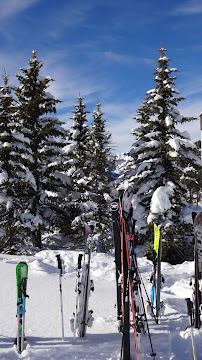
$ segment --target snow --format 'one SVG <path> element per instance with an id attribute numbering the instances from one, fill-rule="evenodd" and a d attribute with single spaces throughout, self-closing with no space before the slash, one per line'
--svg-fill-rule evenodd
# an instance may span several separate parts
<path id="1" fill-rule="evenodd" d="M 29 144 L 30 144 L 30 139 L 24 136 L 24 134 L 20 133 L 18 133 L 14 130 L 12 133 L 13 137 L 17 140 L 21 141 L 22 143 L 25 142 Z"/>
<path id="2" fill-rule="evenodd" d="M 8 176 L 6 171 L 2 171 L 0 174 L 0 185 L 1 185 L 8 180 Z"/>
<path id="3" fill-rule="evenodd" d="M 48 99 L 55 99 L 55 97 L 49 92 L 45 92 L 45 98 Z"/>
<path id="4" fill-rule="evenodd" d="M 35 190 L 36 188 L 36 182 L 33 175 L 28 169 L 27 167 L 26 169 L 26 181 L 30 183 L 32 185 Z"/>
<path id="5" fill-rule="evenodd" d="M 95 319 L 92 328 L 88 328 L 86 337 L 74 339 L 71 331 L 69 322 L 75 309 L 75 291 L 78 251 L 66 250 L 44 250 L 33 256 L 0 255 L 0 274 L 6 274 L 6 278 L 1 275 L 1 294 L 0 331 L 1 337 L 0 356 L 1 360 L 18 360 L 22 359 L 33 360 L 57 359 L 64 360 L 120 360 L 121 334 L 117 331 L 118 323 L 116 319 L 116 297 L 114 256 L 111 254 L 93 253 L 91 263 L 91 277 L 94 281 L 95 289 L 90 298 L 89 309 L 93 309 L 93 314 Z M 165 278 L 165 283 L 161 291 L 161 298 L 165 305 L 165 313 L 160 320 L 160 324 L 155 324 L 154 320 L 148 315 L 148 319 L 154 351 L 157 353 L 155 360 L 189 360 L 193 358 L 192 354 L 191 335 L 190 331 L 185 298 L 191 297 L 191 288 L 188 281 L 194 272 L 194 262 L 186 262 L 179 265 L 172 265 L 162 262 L 162 272 Z M 26 261 L 29 267 L 27 292 L 29 297 L 26 301 L 26 315 L 25 328 L 26 336 L 25 349 L 21 355 L 17 354 L 14 339 L 16 335 L 16 291 L 15 268 L 19 261 Z M 62 281 L 65 339 L 62 342 L 59 283 L 59 276 L 56 257 L 57 253 L 61 255 L 65 265 L 65 272 Z M 137 252 L 139 268 L 148 293 L 150 289 L 148 278 L 152 268 L 152 263 L 142 255 L 142 249 L 138 247 Z M 150 347 L 148 335 L 138 336 L 138 360 L 150 359 Z M 197 359 L 202 359 L 202 345 L 201 340 L 202 330 L 194 329 Z M 131 329 L 131 360 L 135 360 L 133 334 Z"/>
<path id="6" fill-rule="evenodd" d="M 171 126 L 173 124 L 173 120 L 170 116 L 166 116 L 165 121 L 167 126 Z"/>
<path id="7" fill-rule="evenodd" d="M 163 56 L 158 59 L 159 60 L 168 61 L 170 59 L 166 56 Z"/>
<path id="8" fill-rule="evenodd" d="M 150 210 L 151 212 L 147 219 L 148 224 L 149 223 L 152 222 L 153 218 L 153 214 L 157 214 L 159 213 L 163 214 L 163 213 L 171 208 L 171 203 L 169 197 L 170 196 L 172 196 L 175 186 L 171 181 L 168 181 L 166 185 L 158 187 L 154 192 L 151 199 Z"/>
<path id="9" fill-rule="evenodd" d="M 63 151 L 66 153 L 72 152 L 71 153 L 75 150 L 76 146 L 76 144 L 70 144 L 66 145 L 63 149 Z"/>
<path id="10" fill-rule="evenodd" d="M 21 219 L 24 224 L 31 229 L 33 229 L 33 228 L 38 226 L 43 223 L 41 217 L 38 215 L 33 215 L 28 211 L 21 214 Z"/>

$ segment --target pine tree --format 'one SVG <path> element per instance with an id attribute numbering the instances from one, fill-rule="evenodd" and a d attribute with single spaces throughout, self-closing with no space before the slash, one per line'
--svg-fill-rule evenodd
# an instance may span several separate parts
<path id="1" fill-rule="evenodd" d="M 160 51 L 160 56 L 157 62 L 158 66 L 154 73 L 155 77 L 156 87 L 147 92 L 146 96 L 141 108 L 137 111 L 136 121 L 141 125 L 132 131 L 136 139 L 129 154 L 133 159 L 133 168 L 131 168 L 134 184 L 134 194 L 133 203 L 137 219 L 137 229 L 143 239 L 153 237 L 152 224 L 156 223 L 162 227 L 164 232 L 164 240 L 170 240 L 175 241 L 178 237 L 177 233 L 181 233 L 181 239 L 186 231 L 186 226 L 181 220 L 181 212 L 186 203 L 185 195 L 187 190 L 182 176 L 186 177 L 185 167 L 197 169 L 200 165 L 199 159 L 196 154 L 196 147 L 187 136 L 187 134 L 181 132 L 177 129 L 177 125 L 194 119 L 182 117 L 177 109 L 178 103 L 184 99 L 178 95 L 179 91 L 174 87 L 176 76 L 170 75 L 179 71 L 175 68 L 169 68 L 169 59 L 165 55 L 166 49 L 161 47 Z"/>
<path id="2" fill-rule="evenodd" d="M 13 97 L 12 92 L 13 88 L 8 83 L 8 77 L 5 72 L 3 77 L 4 85 L 0 87 L 0 173 L 0 197 L 1 201 L 0 208 L 1 244 L 4 251 L 13 252 L 23 244 L 23 225 L 21 217 L 23 213 L 23 205 L 25 201 L 27 190 L 30 185 L 30 174 L 28 168 L 25 166 L 26 158 L 31 159 L 31 151 L 29 147 L 29 139 L 23 134 L 23 130 L 21 124 L 16 117 L 17 104 Z"/>
<path id="3" fill-rule="evenodd" d="M 199 203 L 202 197 L 202 183 L 201 168 L 199 165 L 197 168 L 190 165 L 189 163 L 187 167 L 185 163 L 184 166 L 184 172 L 182 176 L 182 180 L 185 184 L 187 188 L 186 199 L 188 203 L 199 205 Z M 200 141 L 197 142 L 195 142 L 196 148 L 197 148 L 197 152 L 196 154 L 200 160 Z"/>
<path id="4" fill-rule="evenodd" d="M 93 218 L 97 221 L 97 233 L 98 247 L 103 250 L 105 250 L 110 247 L 110 243 L 106 241 L 109 237 L 111 225 L 110 212 L 111 192 L 111 172 L 115 167 L 115 161 L 111 151 L 112 141 L 112 137 L 110 133 L 106 131 L 105 127 L 106 119 L 103 118 L 104 113 L 101 112 L 101 104 L 98 102 L 96 105 L 96 109 L 93 113 L 92 135 L 93 143 L 93 169 L 92 173 L 93 179 L 92 183 L 94 191 L 95 196 L 94 197 L 97 207 Z"/>
<path id="5" fill-rule="evenodd" d="M 90 129 L 86 122 L 88 122 L 87 117 L 88 112 L 81 96 L 78 99 L 78 104 L 75 105 L 75 110 L 71 111 L 75 115 L 71 118 L 74 122 L 70 128 L 69 140 L 70 144 L 63 148 L 69 159 L 66 163 L 68 177 L 70 175 L 71 181 L 72 191 L 69 197 L 71 211 L 72 229 L 75 239 L 82 240 L 81 232 L 83 232 L 83 223 L 93 219 L 94 213 L 96 206 L 95 202 L 93 201 L 92 184 L 92 141 Z"/>
<path id="6" fill-rule="evenodd" d="M 32 59 L 29 60 L 29 67 L 20 69 L 23 75 L 15 75 L 21 85 L 14 90 L 19 101 L 18 116 L 29 139 L 33 158 L 33 162 L 28 164 L 34 179 L 34 186 L 30 190 L 26 213 L 27 224 L 30 228 L 35 247 L 41 247 L 42 232 L 58 225 L 56 221 L 64 211 L 63 200 L 65 196 L 62 187 L 68 180 L 66 175 L 61 173 L 63 169 L 62 155 L 63 139 L 66 135 L 65 130 L 61 127 L 62 123 L 55 117 L 50 116 L 56 113 L 56 105 L 59 101 L 54 98 L 47 90 L 52 80 L 49 76 L 43 78 L 39 73 L 44 64 L 37 59 L 36 51 L 32 51 Z"/>

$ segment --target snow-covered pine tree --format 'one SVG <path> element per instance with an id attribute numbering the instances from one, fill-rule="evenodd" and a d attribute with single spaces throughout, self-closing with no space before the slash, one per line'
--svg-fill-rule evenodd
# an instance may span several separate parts
<path id="1" fill-rule="evenodd" d="M 115 167 L 115 159 L 112 153 L 112 135 L 105 130 L 106 119 L 103 118 L 104 113 L 101 110 L 101 103 L 98 102 L 96 105 L 96 109 L 93 113 L 92 135 L 93 143 L 93 168 L 92 175 L 93 179 L 92 183 L 94 191 L 94 199 L 97 205 L 94 215 L 94 219 L 96 220 L 97 224 L 96 228 L 97 230 L 97 243 L 98 249 L 102 251 L 106 251 L 111 246 L 110 241 L 110 233 L 111 225 L 110 212 L 110 208 L 112 189 L 112 182 L 111 173 Z"/>
<path id="2" fill-rule="evenodd" d="M 3 78 L 4 84 L 0 88 L 0 200 L 0 226 L 1 248 L 7 252 L 14 252 L 24 243 L 23 234 L 23 225 L 21 221 L 21 216 L 24 210 L 23 206 L 28 192 L 28 187 L 32 186 L 32 183 L 30 183 L 31 175 L 25 164 L 27 158 L 32 160 L 31 151 L 29 147 L 29 140 L 23 133 L 22 125 L 21 124 L 16 117 L 17 104 L 13 97 L 12 92 L 13 88 L 8 83 L 8 77 L 5 72 Z"/>
<path id="3" fill-rule="evenodd" d="M 169 60 L 165 54 L 166 49 L 160 47 L 160 56 L 157 62 L 158 66 L 154 73 L 155 77 L 156 87 L 147 92 L 145 99 L 142 106 L 138 111 L 135 119 L 141 126 L 133 130 L 133 134 L 136 140 L 130 151 L 130 155 L 134 160 L 133 170 L 134 190 L 135 195 L 133 199 L 134 211 L 134 215 L 137 219 L 137 229 L 141 238 L 145 239 L 152 238 L 153 230 L 152 232 L 153 223 L 157 223 L 163 230 L 164 244 L 166 248 L 166 241 L 171 242 L 179 247 L 179 252 L 182 259 L 183 257 L 179 244 L 180 240 L 186 235 L 187 227 L 183 222 L 181 218 L 182 209 L 186 206 L 186 201 L 185 197 L 186 189 L 184 178 L 191 167 L 197 170 L 200 165 L 200 161 L 197 155 L 196 147 L 189 138 L 187 133 L 182 133 L 177 129 L 177 125 L 195 119 L 182 117 L 177 109 L 178 103 L 184 99 L 178 96 L 179 92 L 174 86 L 176 77 L 171 75 L 172 72 L 176 73 L 178 69 L 169 67 Z"/>
<path id="4" fill-rule="evenodd" d="M 92 183 L 92 161 L 93 163 L 92 153 L 93 143 L 90 129 L 87 123 L 87 114 L 88 112 L 81 96 L 79 94 L 78 102 L 75 106 L 75 110 L 71 110 L 74 115 L 72 118 L 73 122 L 70 128 L 69 140 L 69 144 L 64 147 L 64 151 L 69 158 L 70 159 L 66 162 L 67 172 L 68 176 L 71 178 L 72 190 L 69 200 L 71 212 L 72 228 L 71 227 L 73 238 L 79 241 L 83 240 L 83 223 L 93 219 L 96 208 L 96 204 L 93 200 Z"/>
<path id="5" fill-rule="evenodd" d="M 184 164 L 185 172 L 185 176 L 183 173 L 182 179 L 186 185 L 187 188 L 186 199 L 188 203 L 199 205 L 202 198 L 202 184 L 201 167 L 194 168 L 191 166 L 186 167 L 186 164 Z M 197 149 L 197 153 L 199 160 L 201 157 L 200 150 L 201 148 L 200 141 L 195 142 L 195 144 Z"/>
<path id="6" fill-rule="evenodd" d="M 33 158 L 33 162 L 29 164 L 30 170 L 33 175 L 34 181 L 34 185 L 30 191 L 26 209 L 24 215 L 24 220 L 26 224 L 30 229 L 33 240 L 34 246 L 41 248 L 42 231 L 48 231 L 58 227 L 68 214 L 65 210 L 64 201 L 66 197 L 65 186 L 68 181 L 67 175 L 64 172 L 62 157 L 64 144 L 63 140 L 67 134 L 59 120 L 55 117 L 50 116 L 56 113 L 56 104 L 61 101 L 55 99 L 47 90 L 52 80 L 49 76 L 43 78 L 39 73 L 44 64 L 37 59 L 36 51 L 32 51 L 32 59 L 29 60 L 29 67 L 20 69 L 24 75 L 16 75 L 21 86 L 15 88 L 15 92 L 18 99 L 18 116 L 30 140 L 30 146 Z"/>

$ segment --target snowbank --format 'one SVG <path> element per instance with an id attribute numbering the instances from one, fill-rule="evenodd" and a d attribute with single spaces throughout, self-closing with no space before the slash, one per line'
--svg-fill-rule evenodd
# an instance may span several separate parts
<path id="1" fill-rule="evenodd" d="M 39 252 L 34 256 L 18 256 L 0 255 L 0 271 L 2 275 L 0 278 L 1 292 L 0 333 L 0 360 L 15 360 L 19 359 L 36 360 L 54 359 L 67 360 L 120 360 L 121 338 L 117 328 L 116 311 L 115 265 L 113 255 L 92 253 L 91 270 L 91 277 L 94 281 L 95 289 L 90 298 L 89 309 L 93 310 L 95 319 L 92 328 L 87 329 L 87 337 L 74 339 L 70 329 L 69 321 L 75 309 L 75 289 L 78 251 L 71 251 L 67 250 L 55 251 L 48 250 Z M 154 350 L 157 354 L 156 360 L 192 360 L 191 340 L 187 314 L 185 298 L 191 296 L 191 289 L 189 285 L 189 279 L 194 271 L 194 262 L 184 262 L 186 263 L 174 266 L 162 262 L 162 271 L 165 277 L 165 284 L 160 295 L 166 306 L 165 314 L 161 319 L 160 324 L 156 325 L 153 319 L 149 317 L 149 323 Z M 15 348 L 14 341 L 16 334 L 16 291 L 15 268 L 19 261 L 27 261 L 29 268 L 27 293 L 28 293 L 26 317 L 26 347 L 22 354 L 18 355 Z M 60 253 L 65 265 L 65 273 L 62 280 L 65 334 L 65 340 L 62 342 L 61 329 L 59 282 L 56 254 Z M 137 250 L 140 272 L 149 294 L 150 288 L 148 278 L 152 268 L 152 263 L 141 255 L 141 251 Z M 151 359 L 148 335 L 142 335 L 138 339 L 138 360 Z M 202 360 L 202 344 L 201 340 L 202 330 L 194 330 L 197 358 Z M 135 360 L 133 338 L 131 330 L 131 360 Z"/>

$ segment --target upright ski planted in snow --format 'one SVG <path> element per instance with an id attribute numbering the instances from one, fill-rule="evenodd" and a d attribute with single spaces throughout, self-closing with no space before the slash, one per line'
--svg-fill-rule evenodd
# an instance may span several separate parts
<path id="1" fill-rule="evenodd" d="M 122 280 L 121 276 L 122 272 L 121 263 L 121 242 L 120 227 L 120 223 L 119 202 L 119 198 L 115 198 L 111 204 L 111 208 L 113 225 L 114 240 L 115 252 L 115 257 L 116 273 L 116 277 L 117 297 L 117 319 L 121 321 L 122 311 L 122 306 L 121 302 L 122 296 Z"/>
<path id="2" fill-rule="evenodd" d="M 122 329 L 121 329 L 123 334 L 122 339 L 122 359 L 125 360 L 130 359 L 130 297 L 130 284 L 129 273 L 128 254 L 127 241 L 127 237 L 125 229 L 125 221 L 123 215 L 123 200 L 121 197 L 120 202 L 120 214 L 121 236 L 121 249 L 122 271 Z"/>
<path id="3" fill-rule="evenodd" d="M 163 303 L 160 300 L 160 293 L 162 280 L 164 280 L 163 276 L 161 274 L 161 234 L 160 230 L 156 224 L 154 224 L 154 240 L 153 259 L 153 263 L 154 267 L 153 272 L 151 276 L 150 281 L 152 283 L 151 296 L 151 306 L 152 316 L 154 316 L 157 324 L 161 312 L 164 307 Z"/>
<path id="4" fill-rule="evenodd" d="M 194 223 L 195 248 L 194 251 L 195 265 L 194 288 L 195 286 L 194 293 L 194 324 L 195 328 L 200 328 L 201 324 L 201 318 L 200 320 L 201 310 L 201 302 L 202 304 L 201 297 L 201 286 L 199 287 L 200 286 L 202 282 L 202 213 L 200 213 L 195 216 Z"/>
<path id="5" fill-rule="evenodd" d="M 17 295 L 17 337 L 16 342 L 18 354 L 22 352 L 24 348 L 25 332 L 25 311 L 26 299 L 28 296 L 26 293 L 27 284 L 28 272 L 28 267 L 27 263 L 23 262 L 20 262 L 16 267 L 16 273 Z"/>
<path id="6" fill-rule="evenodd" d="M 85 224 L 85 247 L 83 260 L 83 264 L 81 265 L 82 256 L 79 253 L 78 264 L 78 268 L 76 290 L 77 294 L 76 299 L 76 310 L 74 314 L 74 318 L 70 320 L 71 328 L 74 333 L 74 336 L 79 337 L 84 337 L 86 333 L 86 328 L 87 326 L 91 327 L 94 319 L 92 315 L 93 311 L 88 309 L 88 304 L 89 300 L 90 292 L 94 290 L 94 285 L 92 280 L 90 280 L 90 265 L 92 242 L 92 236 L 94 228 L 94 224 Z M 80 279 L 80 269 L 82 273 Z"/>
<path id="7" fill-rule="evenodd" d="M 141 287 L 141 278 L 137 264 L 136 255 L 134 250 L 135 246 L 135 238 L 134 234 L 135 230 L 135 221 L 133 218 L 133 211 L 131 203 L 132 197 L 132 193 L 131 189 L 127 189 L 120 198 L 120 200 L 116 199 L 112 202 L 111 206 L 113 223 L 115 252 L 116 275 L 117 291 L 117 316 L 120 321 L 120 330 L 122 334 L 121 360 L 130 360 L 132 349 L 130 345 L 130 329 L 134 330 L 135 359 L 138 360 L 138 355 L 136 339 L 141 333 L 145 334 L 144 323 L 146 323 L 152 352 L 150 356 L 155 357 L 148 325 Z M 130 321 L 130 314 L 132 311 L 132 318 Z"/>
<path id="8" fill-rule="evenodd" d="M 83 254 L 79 254 L 78 259 L 78 268 L 77 272 L 76 287 L 75 292 L 76 290 L 76 306 L 75 310 L 74 317 L 71 321 L 72 325 L 72 329 L 74 334 L 74 338 L 76 335 L 76 331 L 78 327 L 78 303 L 81 292 L 81 284 L 80 279 L 81 265 Z"/>

